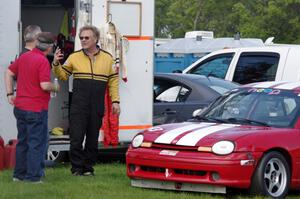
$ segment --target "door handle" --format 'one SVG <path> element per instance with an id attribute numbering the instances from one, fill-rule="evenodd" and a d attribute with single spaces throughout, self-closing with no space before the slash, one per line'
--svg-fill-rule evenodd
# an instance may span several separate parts
<path id="1" fill-rule="evenodd" d="M 178 111 L 168 109 L 167 109 L 162 113 L 167 115 L 176 114 L 177 112 Z"/>

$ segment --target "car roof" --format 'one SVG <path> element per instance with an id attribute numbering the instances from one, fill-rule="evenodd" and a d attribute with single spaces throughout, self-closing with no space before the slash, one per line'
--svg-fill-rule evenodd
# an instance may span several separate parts
<path id="1" fill-rule="evenodd" d="M 285 44 L 280 45 L 276 44 L 272 44 L 272 45 L 261 46 L 257 47 L 250 47 L 232 48 L 227 48 L 219 50 L 214 51 L 200 58 L 196 61 L 190 65 L 185 68 L 182 73 L 187 73 L 191 70 L 197 65 L 201 62 L 208 59 L 209 58 L 214 56 L 218 56 L 223 54 L 232 53 L 236 54 L 238 52 L 278 52 L 285 49 L 285 50 L 294 49 L 299 49 L 299 45 L 283 45 Z"/>
<path id="2" fill-rule="evenodd" d="M 156 81 L 159 80 L 170 82 L 176 82 L 180 84 L 183 84 L 193 90 L 194 90 L 191 95 L 191 100 L 193 98 L 192 96 L 196 95 L 196 93 L 207 93 L 207 96 L 209 96 L 208 92 L 212 95 L 216 96 L 222 94 L 227 91 L 232 90 L 239 87 L 240 85 L 234 82 L 228 81 L 226 80 L 213 77 L 208 77 L 201 75 L 190 74 L 172 73 L 157 73 L 153 75 L 155 80 L 154 84 L 156 84 Z"/>
<path id="3" fill-rule="evenodd" d="M 243 87 L 260 88 L 277 89 L 283 90 L 300 91 L 300 82 L 296 82 L 290 81 L 291 82 L 283 81 L 269 81 L 265 82 L 259 82 L 247 84 L 242 86 Z"/>
<path id="4" fill-rule="evenodd" d="M 176 80 L 180 81 L 184 81 L 188 82 L 191 81 L 207 85 L 208 84 L 229 84 L 239 86 L 239 84 L 237 83 L 222 79 L 214 77 L 209 77 L 202 75 L 191 74 L 173 73 L 155 73 L 154 76 L 156 78 L 167 78 Z"/>

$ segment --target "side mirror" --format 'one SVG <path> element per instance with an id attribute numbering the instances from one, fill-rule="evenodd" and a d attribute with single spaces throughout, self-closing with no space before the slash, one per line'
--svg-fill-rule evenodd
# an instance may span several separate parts
<path id="1" fill-rule="evenodd" d="M 182 73 L 182 70 L 175 70 L 173 71 L 171 72 L 173 73 Z"/>
<path id="2" fill-rule="evenodd" d="M 204 109 L 197 109 L 194 111 L 193 112 L 192 116 L 195 117 L 199 115 Z"/>

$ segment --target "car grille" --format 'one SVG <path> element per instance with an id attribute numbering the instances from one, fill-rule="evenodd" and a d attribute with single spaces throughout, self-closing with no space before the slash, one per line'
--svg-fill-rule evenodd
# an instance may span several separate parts
<path id="1" fill-rule="evenodd" d="M 206 171 L 196 170 L 180 169 L 171 169 L 175 174 L 180 175 L 197 176 L 204 176 L 208 173 Z M 140 169 L 145 172 L 158 173 L 164 173 L 166 172 L 166 168 L 159 167 L 145 166 L 140 166 Z"/>
<path id="2" fill-rule="evenodd" d="M 177 174 L 187 175 L 198 176 L 202 176 L 206 175 L 207 172 L 203 171 L 192 170 L 180 169 L 174 169 L 174 172 Z"/>
<path id="3" fill-rule="evenodd" d="M 158 167 L 144 166 L 140 166 L 141 170 L 142 170 L 146 172 L 151 172 L 160 173 L 164 173 L 165 172 L 165 168 Z"/>

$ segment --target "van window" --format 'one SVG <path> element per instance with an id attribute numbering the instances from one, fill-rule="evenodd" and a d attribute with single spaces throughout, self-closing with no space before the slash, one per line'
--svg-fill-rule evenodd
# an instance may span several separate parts
<path id="1" fill-rule="evenodd" d="M 277 69 L 279 60 L 279 56 L 280 57 L 278 53 L 272 53 L 262 52 L 260 53 L 242 53 L 237 64 L 234 74 L 233 81 L 242 84 L 264 81 L 274 81 L 276 76 Z"/>
<path id="2" fill-rule="evenodd" d="M 197 65 L 190 71 L 188 73 L 192 74 L 196 74 L 200 75 L 217 77 L 220 78 L 224 79 L 226 75 L 228 68 L 232 60 L 234 53 L 225 53 L 227 54 L 223 54 L 212 57 L 207 60 L 208 61 L 201 62 Z"/>

